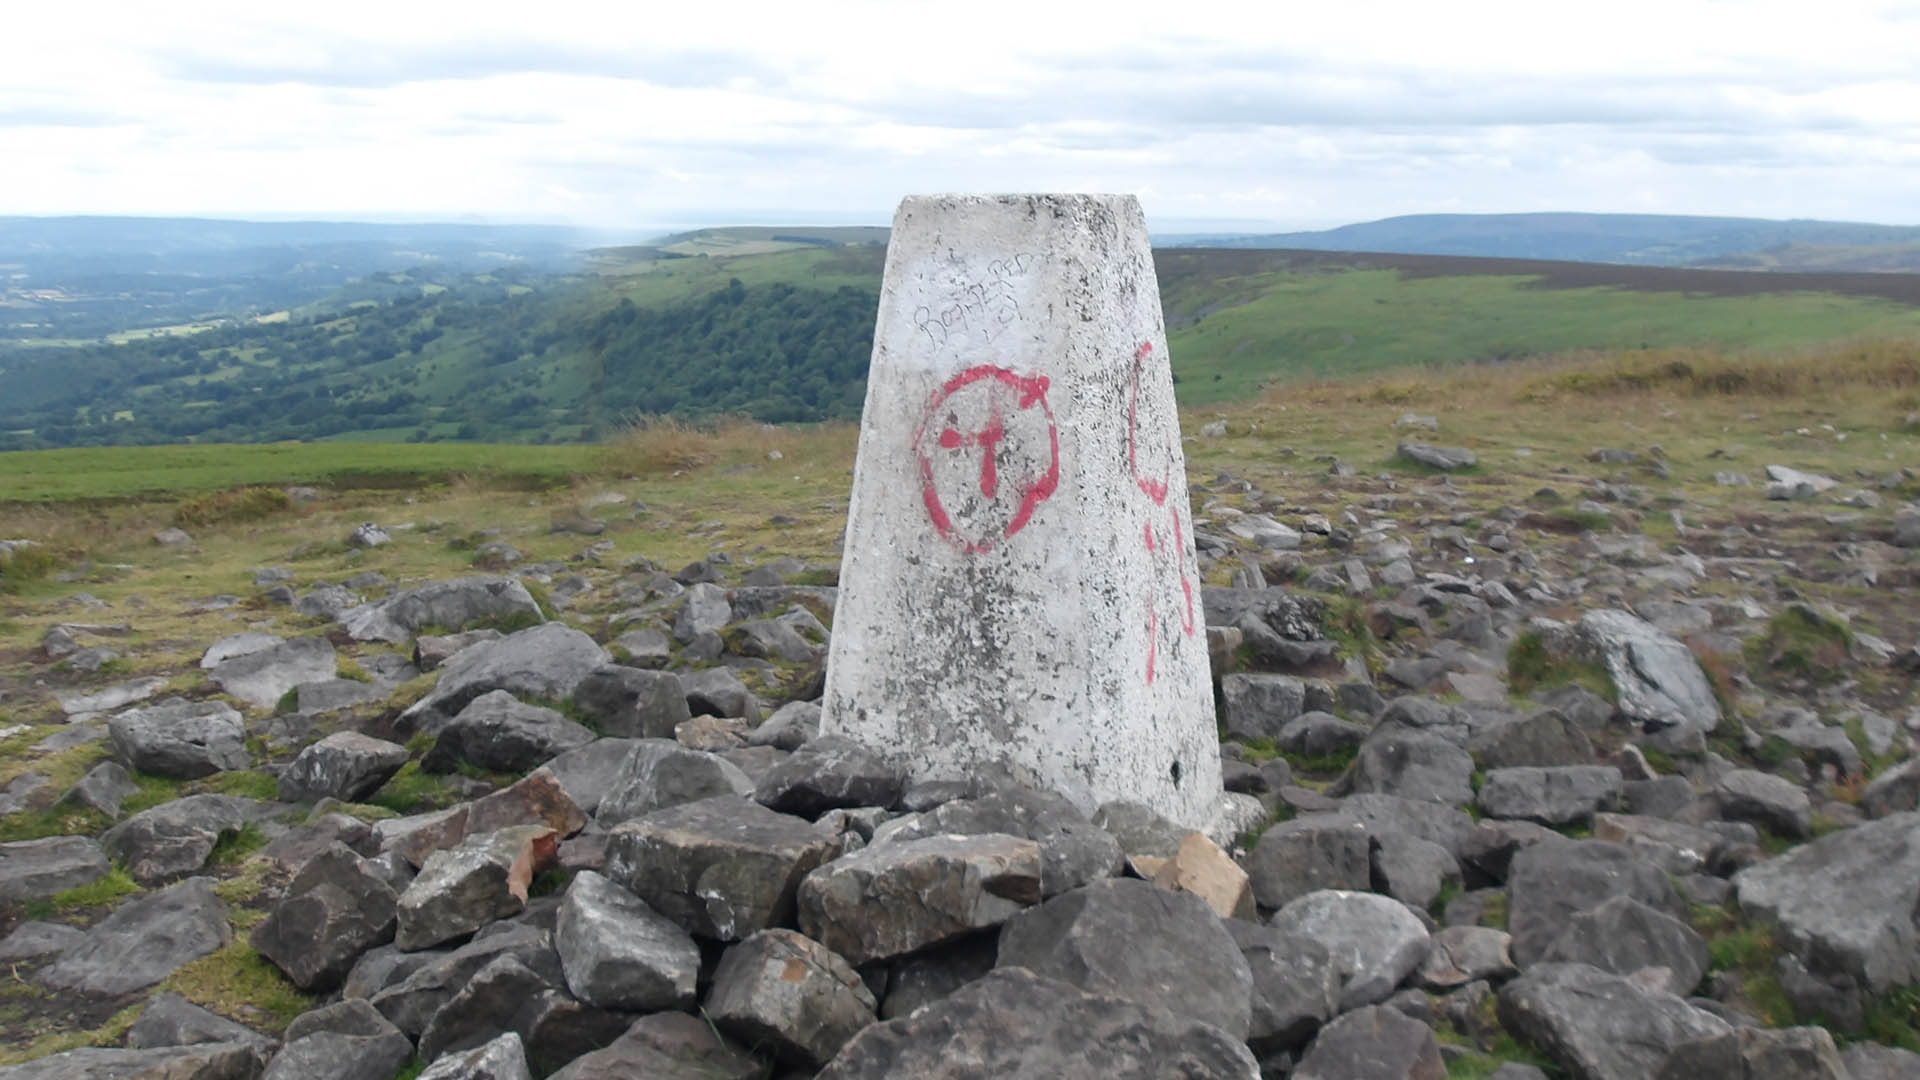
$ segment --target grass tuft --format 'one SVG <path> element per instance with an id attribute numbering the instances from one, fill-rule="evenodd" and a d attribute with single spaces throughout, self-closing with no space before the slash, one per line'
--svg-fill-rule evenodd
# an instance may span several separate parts
<path id="1" fill-rule="evenodd" d="M 1536 689 L 1575 685 L 1583 686 L 1611 702 L 1618 702 L 1618 691 L 1606 666 L 1600 662 L 1576 657 L 1555 655 L 1548 649 L 1544 636 L 1528 630 L 1517 636 L 1508 653 L 1508 683 L 1515 694 L 1526 694 Z"/>
<path id="2" fill-rule="evenodd" d="M 234 490 L 210 492 L 187 499 L 177 506 L 173 515 L 174 524 L 184 528 L 201 527 L 218 524 L 260 521 L 291 510 L 294 504 L 284 490 L 268 487 L 245 487 Z"/>

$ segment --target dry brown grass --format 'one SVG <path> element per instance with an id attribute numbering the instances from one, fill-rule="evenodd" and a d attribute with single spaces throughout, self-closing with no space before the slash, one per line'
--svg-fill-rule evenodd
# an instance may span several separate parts
<path id="1" fill-rule="evenodd" d="M 644 415 L 631 418 L 625 431 L 608 442 L 596 462 L 599 473 L 633 477 L 651 477 L 680 474 L 715 465 L 727 466 L 775 460 L 818 463 L 824 458 L 844 456 L 850 461 L 857 428 L 853 423 L 839 422 L 811 425 L 774 426 L 738 416 L 726 416 L 707 421 L 688 421 L 670 417 Z"/>

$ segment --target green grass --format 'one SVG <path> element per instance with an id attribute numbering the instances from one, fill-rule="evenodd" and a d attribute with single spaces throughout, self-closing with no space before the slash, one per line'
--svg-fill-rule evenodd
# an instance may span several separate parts
<path id="1" fill-rule="evenodd" d="M 1868 1003 L 1864 1013 L 1861 1035 L 1873 1041 L 1920 1053 L 1920 986 L 1907 986 L 1893 991 Z"/>
<path id="2" fill-rule="evenodd" d="M 315 484 L 347 488 L 415 487 L 465 476 L 491 477 L 506 486 L 548 487 L 560 485 L 588 471 L 596 447 L 582 445 L 522 446 L 470 443 L 433 443 L 406 445 L 336 444 L 190 445 L 143 447 L 136 452 L 116 447 L 9 452 L 0 475 L 0 503 L 134 498 L 144 496 L 181 496 L 258 485 Z"/>
<path id="3" fill-rule="evenodd" d="M 272 963 L 258 954 L 240 934 L 227 945 L 182 967 L 159 985 L 158 989 L 171 990 L 206 1008 L 259 1029 L 278 1035 L 297 1015 L 314 1007 L 318 1000 L 297 990 Z"/>
<path id="4" fill-rule="evenodd" d="M 1793 678 L 1802 678 L 1815 683 L 1828 683 L 1839 680 L 1846 669 L 1852 637 L 1846 627 L 1804 605 L 1793 604 L 1772 617 L 1765 632 L 1748 640 L 1745 646 L 1746 658 L 1753 671 L 1767 671 Z"/>
<path id="5" fill-rule="evenodd" d="M 268 838 L 257 823 L 248 821 L 235 831 L 222 834 L 216 842 L 208 857 L 207 865 L 220 868 L 229 868 L 238 866 L 268 843 Z"/>
<path id="6" fill-rule="evenodd" d="M 1618 701 L 1618 691 L 1605 664 L 1573 657 L 1555 656 L 1549 651 L 1542 635 L 1528 630 L 1517 636 L 1508 652 L 1508 683 L 1514 694 L 1526 694 L 1536 689 L 1575 685 L 1582 686 L 1611 701 Z"/>
<path id="7" fill-rule="evenodd" d="M 278 798 L 278 782 L 274 776 L 259 770 L 230 770 L 217 773 L 195 784 L 195 791 L 209 793 L 236 796 L 264 801 L 272 801 Z"/>
<path id="8" fill-rule="evenodd" d="M 141 888 L 122 867 L 114 866 L 105 876 L 88 883 L 63 890 L 41 900 L 30 902 L 27 906 L 29 916 L 38 919 L 45 919 L 112 903 L 139 892 Z"/>
<path id="9" fill-rule="evenodd" d="M 367 800 L 369 805 L 386 809 L 401 815 L 406 815 L 448 808 L 460 799 L 445 776 L 427 773 L 421 770 L 419 761 L 415 760 L 407 763 L 384 785 Z"/>

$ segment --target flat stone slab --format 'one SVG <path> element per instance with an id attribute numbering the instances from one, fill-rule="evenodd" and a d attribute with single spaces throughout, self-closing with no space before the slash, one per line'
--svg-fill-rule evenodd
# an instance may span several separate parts
<path id="1" fill-rule="evenodd" d="M 873 846 L 835 860 L 810 873 L 799 887 L 799 922 L 803 931 L 856 964 L 900 955 L 976 930 L 996 926 L 1041 899 L 1041 858 L 1039 846 L 1031 840 L 1000 834 L 942 836 Z"/>
<path id="2" fill-rule="evenodd" d="M 95 995 L 126 995 L 152 986 L 186 964 L 225 945 L 231 938 L 226 907 L 213 892 L 210 878 L 193 878 L 158 892 L 131 899 L 86 932 L 87 936 L 34 978 L 51 988 Z"/>
<path id="3" fill-rule="evenodd" d="M 110 868 L 107 856 L 99 843 L 87 836 L 57 836 L 33 840 L 0 844 L 0 902 L 17 902 L 43 898 L 105 876 Z"/>

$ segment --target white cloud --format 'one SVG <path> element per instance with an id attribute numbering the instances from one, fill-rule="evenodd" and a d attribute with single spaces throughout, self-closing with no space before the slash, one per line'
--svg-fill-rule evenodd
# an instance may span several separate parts
<path id="1" fill-rule="evenodd" d="M 1626 0 L 1601 8 L 1517 2 L 1312 5 L 1293 3 L 735 3 L 691 5 L 337 3 L 294 11 L 250 1 L 159 5 L 67 3 L 14 8 L 0 61 L 0 213 L 102 212 L 395 214 L 643 225 L 698 207 L 884 216 L 907 191 L 1080 188 L 1141 191 L 1153 216 L 1261 218 L 1302 226 L 1434 210 L 1640 210 L 1920 221 L 1909 181 L 1920 155 L 1920 19 L 1913 4 L 1707 0 Z"/>

